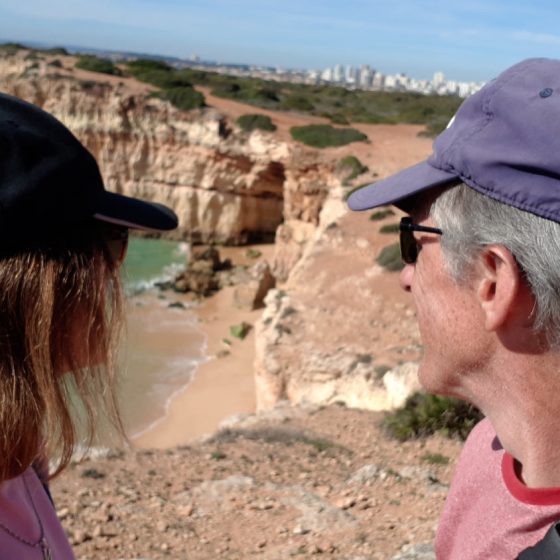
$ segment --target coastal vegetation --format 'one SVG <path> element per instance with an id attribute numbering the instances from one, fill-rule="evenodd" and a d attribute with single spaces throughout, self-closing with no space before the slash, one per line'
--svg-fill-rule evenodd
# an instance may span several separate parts
<path id="1" fill-rule="evenodd" d="M 153 95 L 168 101 L 177 108 L 183 110 L 189 110 L 205 106 L 205 100 L 203 94 L 197 91 L 193 88 L 191 80 L 185 75 L 184 71 L 174 69 L 164 62 L 150 59 L 140 59 L 126 63 L 126 71 L 137 79 L 157 87 L 160 91 Z"/>
<path id="2" fill-rule="evenodd" d="M 236 77 L 191 68 L 175 69 L 160 61 L 149 59 L 126 63 L 127 70 L 140 80 L 163 88 L 170 87 L 167 81 L 172 80 L 209 87 L 213 95 L 238 101 L 261 108 L 277 110 L 288 110 L 328 118 L 333 124 L 346 125 L 351 122 L 377 124 L 394 124 L 401 123 L 422 124 L 426 126 L 425 134 L 434 135 L 444 128 L 463 100 L 456 96 L 425 95 L 411 92 L 378 92 L 359 90 L 352 90 L 330 85 L 310 85 L 271 81 L 248 77 Z"/>
<path id="3" fill-rule="evenodd" d="M 380 221 L 386 218 L 386 217 L 395 215 L 395 212 L 390 208 L 384 208 L 374 212 L 371 214 L 369 219 L 372 221 Z"/>
<path id="4" fill-rule="evenodd" d="M 272 121 L 269 116 L 264 115 L 260 114 L 247 114 L 239 117 L 236 122 L 241 129 L 249 132 L 257 129 L 267 131 L 275 131 L 277 128 L 275 124 Z"/>
<path id="5" fill-rule="evenodd" d="M 360 175 L 368 171 L 368 167 L 363 164 L 356 156 L 350 155 L 343 158 L 337 163 L 336 167 L 336 171 L 338 175 L 342 177 L 344 182 L 348 182 L 351 181 Z"/>
<path id="6" fill-rule="evenodd" d="M 336 125 L 347 125 L 351 123 L 388 124 L 404 123 L 425 125 L 424 135 L 432 137 L 442 131 L 463 100 L 457 96 L 424 95 L 412 92 L 392 92 L 353 90 L 331 85 L 313 85 L 279 82 L 250 77 L 228 76 L 214 72 L 188 68 L 177 69 L 160 60 L 150 59 L 140 59 L 115 65 L 96 56 L 80 56 L 84 69 L 112 74 L 121 71 L 164 90 L 179 88 L 187 88 L 197 85 L 209 87 L 213 95 L 238 101 L 261 108 L 293 111 L 326 118 Z M 24 48 L 35 54 L 68 55 L 66 49 L 60 47 L 48 49 L 31 49 L 22 44 L 12 42 L 0 45 L 0 56 L 11 56 Z M 175 94 L 163 97 L 176 99 Z M 191 99 L 197 97 L 190 94 Z"/>
<path id="7" fill-rule="evenodd" d="M 392 272 L 400 271 L 404 266 L 402 262 L 400 251 L 399 243 L 395 243 L 390 245 L 383 248 L 376 260 L 377 263 L 384 268 L 389 271 L 394 271 Z"/>
<path id="8" fill-rule="evenodd" d="M 407 401 L 404 407 L 386 415 L 383 422 L 384 427 L 389 435 L 401 441 L 429 436 L 436 433 L 440 433 L 448 437 L 457 437 L 464 441 L 472 429 L 483 417 L 482 413 L 472 405 L 454 398 L 415 392 Z"/>
<path id="9" fill-rule="evenodd" d="M 324 124 L 314 124 L 305 126 L 291 127 L 290 132 L 293 139 L 309 146 L 320 148 L 341 146 L 358 141 L 365 141 L 368 139 L 366 135 L 353 128 L 337 128 Z"/>
<path id="10" fill-rule="evenodd" d="M 155 95 L 158 97 L 165 100 L 166 100 L 179 109 L 184 110 L 189 110 L 205 106 L 205 100 L 203 94 L 202 94 L 191 87 L 176 87 L 165 89 Z"/>
<path id="11" fill-rule="evenodd" d="M 97 57 L 92 55 L 84 55 L 79 57 L 74 67 L 84 70 L 107 74 L 120 76 L 122 73 L 120 69 L 114 65 L 111 60 Z"/>
<path id="12" fill-rule="evenodd" d="M 56 47 L 43 49 L 31 48 L 16 42 L 9 42 L 0 44 L 0 57 L 5 56 L 14 56 L 18 51 L 23 50 L 28 51 L 26 58 L 29 59 L 34 57 L 38 57 L 39 54 L 50 55 L 59 55 L 63 56 L 69 54 L 65 48 L 61 47 Z"/>
<path id="13" fill-rule="evenodd" d="M 252 327 L 249 323 L 245 322 L 235 325 L 230 326 L 230 334 L 234 337 L 242 340 L 247 336 L 250 331 Z"/>
<path id="14" fill-rule="evenodd" d="M 380 233 L 385 234 L 394 234 L 399 232 L 399 227 L 400 227 L 398 223 L 393 223 L 391 224 L 386 224 L 382 226 L 379 230 Z"/>

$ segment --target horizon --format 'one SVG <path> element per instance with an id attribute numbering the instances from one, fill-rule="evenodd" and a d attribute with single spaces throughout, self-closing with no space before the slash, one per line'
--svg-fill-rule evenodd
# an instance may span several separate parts
<path id="1" fill-rule="evenodd" d="M 5 40 L 27 44 L 39 43 L 76 48 L 145 54 L 189 60 L 195 55 L 205 62 L 319 70 L 339 64 L 358 67 L 364 63 L 384 74 L 403 73 L 414 78 L 431 79 L 435 72 L 442 71 L 447 79 L 459 81 L 487 81 L 512 64 L 524 58 L 539 56 L 560 57 L 560 36 L 555 27 L 560 7 L 550 0 L 541 1 L 537 10 L 522 3 L 498 0 L 459 2 L 451 6 L 438 0 L 426 0 L 420 9 L 412 0 L 383 1 L 349 0 L 342 5 L 334 0 L 328 0 L 320 5 L 286 0 L 280 8 L 268 0 L 204 0 L 192 0 L 184 5 L 179 0 L 103 1 L 93 6 L 81 1 L 53 0 L 47 5 L 35 0 L 17 5 L 0 0 L 0 19 L 3 23 Z"/>

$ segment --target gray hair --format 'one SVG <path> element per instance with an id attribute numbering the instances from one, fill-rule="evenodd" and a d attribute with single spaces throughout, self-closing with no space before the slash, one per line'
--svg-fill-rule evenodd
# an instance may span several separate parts
<path id="1" fill-rule="evenodd" d="M 430 216 L 444 233 L 441 239 L 441 243 L 445 261 L 451 275 L 457 283 L 467 282 L 474 262 L 482 247 L 491 244 L 504 245 L 516 259 L 535 298 L 535 308 L 533 312 L 535 331 L 546 333 L 549 344 L 556 350 L 560 350 L 560 224 L 518 209 L 485 196 L 461 183 L 444 191 L 435 201 L 430 210 Z"/>

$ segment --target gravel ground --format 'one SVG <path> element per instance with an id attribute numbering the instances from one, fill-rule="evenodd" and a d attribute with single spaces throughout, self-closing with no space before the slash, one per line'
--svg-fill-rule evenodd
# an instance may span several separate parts
<path id="1" fill-rule="evenodd" d="M 191 560 L 220 558 L 231 559 L 254 558 L 272 559 L 316 557 L 356 559 L 433 558 L 429 548 L 461 443 L 436 436 L 423 440 L 401 443 L 388 439 L 378 426 L 383 414 L 334 406 L 308 408 L 281 406 L 268 413 L 233 419 L 214 436 L 177 449 L 110 452 L 101 457 L 76 463 L 51 484 L 60 517 L 79 559 L 133 559 L 187 558 Z"/>

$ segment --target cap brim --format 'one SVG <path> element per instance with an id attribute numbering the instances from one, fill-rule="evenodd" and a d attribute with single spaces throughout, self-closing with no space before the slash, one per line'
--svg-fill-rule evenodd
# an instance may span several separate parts
<path id="1" fill-rule="evenodd" d="M 102 197 L 97 202 L 94 217 L 96 219 L 125 226 L 131 228 L 152 231 L 168 231 L 176 228 L 178 224 L 178 219 L 175 213 L 169 208 L 161 204 L 148 202 L 104 190 Z"/>
<path id="2" fill-rule="evenodd" d="M 366 186 L 355 191 L 348 197 L 347 203 L 351 210 L 365 210 L 388 204 L 393 204 L 412 196 L 422 191 L 456 181 L 458 176 L 452 173 L 435 168 L 425 161 L 407 168 L 388 178 Z"/>

